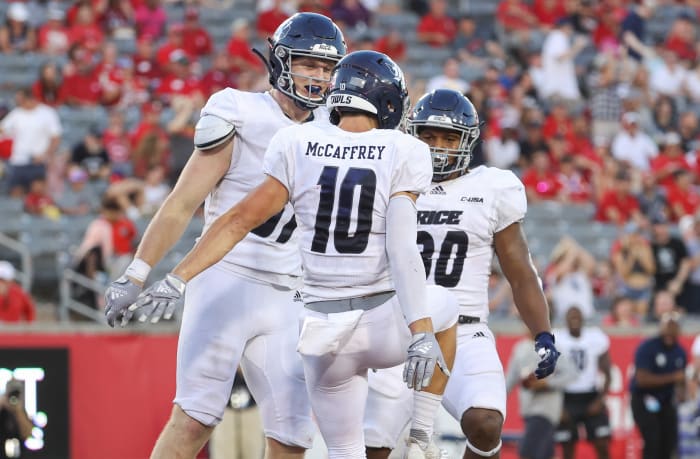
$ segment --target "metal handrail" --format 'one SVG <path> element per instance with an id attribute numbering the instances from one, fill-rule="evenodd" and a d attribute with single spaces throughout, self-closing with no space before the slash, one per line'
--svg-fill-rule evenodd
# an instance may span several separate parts
<path id="1" fill-rule="evenodd" d="M 21 269 L 17 272 L 22 288 L 28 292 L 30 291 L 33 279 L 33 263 L 30 250 L 26 245 L 11 237 L 1 232 L 0 233 L 0 245 L 14 252 L 18 253 L 20 257 Z"/>
<path id="2" fill-rule="evenodd" d="M 78 301 L 72 297 L 72 282 L 79 285 L 98 294 L 102 294 L 105 288 L 103 284 L 79 273 L 71 269 L 64 269 L 60 280 L 59 289 L 60 298 L 58 315 L 60 321 L 65 322 L 70 321 L 69 311 L 73 311 L 78 313 L 99 323 L 107 323 L 103 313 L 90 306 Z"/>

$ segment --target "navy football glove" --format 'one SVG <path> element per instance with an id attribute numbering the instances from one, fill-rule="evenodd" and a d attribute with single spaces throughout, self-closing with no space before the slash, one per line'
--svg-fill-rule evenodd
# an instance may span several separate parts
<path id="1" fill-rule="evenodd" d="M 558 358 L 559 358 L 560 354 L 555 347 L 555 340 L 553 335 L 549 332 L 540 332 L 535 338 L 535 349 L 540 359 L 537 368 L 534 373 L 539 380 L 550 375 L 554 372 Z"/>

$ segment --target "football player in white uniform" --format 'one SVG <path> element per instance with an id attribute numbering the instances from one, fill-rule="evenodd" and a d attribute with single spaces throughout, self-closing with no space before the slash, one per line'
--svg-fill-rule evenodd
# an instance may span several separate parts
<path id="1" fill-rule="evenodd" d="M 334 69 L 328 103 L 332 126 L 309 123 L 280 130 L 271 141 L 264 159 L 265 181 L 217 220 L 167 278 L 149 287 L 130 309 L 153 303 L 169 307 L 178 300 L 186 283 L 227 254 L 245 235 L 291 202 L 299 225 L 304 284 L 303 291 L 305 306 L 297 349 L 302 357 L 310 402 L 331 459 L 365 458 L 363 418 L 367 392 L 367 370 L 392 367 L 405 361 L 403 378 L 409 388 L 439 392 L 437 386 L 445 386 L 454 351 L 457 314 L 456 300 L 450 308 L 448 301 L 430 318 L 423 267 L 416 241 L 416 197 L 429 189 L 432 172 L 428 146 L 397 129 L 409 107 L 406 86 L 401 69 L 386 55 L 372 51 L 359 51 L 343 57 Z M 176 279 L 183 289 L 168 289 L 169 279 Z M 429 404 L 436 412 L 439 402 Z"/>
<path id="2" fill-rule="evenodd" d="M 584 326 L 584 319 L 581 309 L 576 306 L 571 306 L 566 313 L 566 328 L 554 330 L 558 349 L 565 355 L 568 355 L 578 373 L 578 378 L 564 388 L 564 412 L 555 437 L 556 441 L 561 443 L 565 459 L 573 459 L 578 435 L 579 425 L 583 424 L 586 430 L 586 438 L 595 447 L 598 459 L 607 459 L 609 455 L 609 446 L 611 431 L 605 401 L 605 396 L 609 390 L 611 379 L 611 362 L 609 353 L 610 339 L 600 328 L 593 326 Z M 603 375 L 602 387 L 598 386 L 599 373 Z"/>
<path id="3" fill-rule="evenodd" d="M 444 407 L 460 423 L 467 440 L 464 458 L 499 457 L 501 445 L 501 430 L 506 412 L 506 393 L 504 373 L 496 348 L 494 336 L 488 326 L 488 282 L 494 250 L 503 272 L 511 285 L 516 304 L 523 320 L 535 337 L 535 346 L 541 360 L 535 374 L 539 379 L 553 373 L 559 353 L 555 347 L 549 319 L 549 310 L 520 225 L 525 215 L 527 204 L 523 185 L 511 171 L 482 166 L 470 169 L 471 152 L 480 135 L 478 114 L 470 101 L 458 91 L 440 89 L 424 95 L 416 104 L 408 120 L 407 128 L 409 133 L 427 143 L 431 148 L 433 164 L 433 182 L 430 192 L 418 198 L 418 244 L 421 249 L 428 281 L 448 288 L 457 296 L 460 305 L 457 351 L 454 367 L 442 401 Z M 385 398 L 383 391 L 392 375 L 381 371 L 370 375 L 370 404 L 374 405 L 373 413 L 400 413 L 399 406 L 408 402 L 405 397 Z M 389 448 L 393 447 L 407 421 L 399 416 L 393 416 L 385 422 L 385 438 L 394 438 L 393 444 L 382 444 L 367 434 L 372 457 L 387 457 Z M 368 418 L 365 423 L 372 426 L 378 423 Z"/>
<path id="4" fill-rule="evenodd" d="M 311 445 L 315 431 L 304 383 L 302 363 L 295 349 L 301 303 L 295 294 L 301 283 L 301 261 L 294 232 L 296 225 L 291 206 L 280 206 L 276 213 L 256 227 L 237 247 L 191 282 L 186 297 L 177 355 L 177 387 L 172 414 L 155 446 L 152 458 L 193 458 L 206 442 L 214 426 L 221 420 L 239 362 L 252 393 L 261 410 L 268 458 L 300 458 Z M 329 18 L 311 13 L 300 13 L 284 21 L 270 40 L 268 67 L 272 89 L 264 93 L 249 93 L 228 88 L 212 95 L 203 109 L 194 134 L 195 149 L 172 192 L 149 225 L 133 262 L 122 277 L 111 284 L 106 293 L 106 314 L 110 325 L 121 318 L 122 326 L 134 316 L 141 321 L 157 322 L 161 317 L 170 318 L 176 306 L 151 303 L 132 311 L 126 309 L 135 302 L 151 267 L 158 262 L 182 234 L 196 209 L 205 201 L 205 233 L 217 218 L 265 179 L 262 168 L 263 155 L 273 134 L 285 127 L 300 124 L 315 118 L 328 125 L 328 113 L 324 105 L 333 67 L 347 51 L 341 31 Z M 161 289 L 182 295 L 184 283 L 170 275 Z"/>

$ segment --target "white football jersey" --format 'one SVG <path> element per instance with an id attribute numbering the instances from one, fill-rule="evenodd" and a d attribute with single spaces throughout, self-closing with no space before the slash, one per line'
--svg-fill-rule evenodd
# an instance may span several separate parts
<path id="1" fill-rule="evenodd" d="M 428 282 L 448 288 L 457 296 L 460 306 L 460 314 L 479 317 L 483 321 L 487 321 L 489 312 L 488 303 L 488 283 L 494 251 L 494 234 L 523 219 L 528 208 L 523 184 L 511 171 L 490 167 L 480 166 L 455 179 L 433 183 L 430 192 L 418 198 L 418 242 L 426 269 Z"/>
<path id="2" fill-rule="evenodd" d="M 555 340 L 557 349 L 563 354 L 567 354 L 578 372 L 578 378 L 565 387 L 565 393 L 586 393 L 598 391 L 598 358 L 608 351 L 610 346 L 610 339 L 599 327 L 584 327 L 581 332 L 581 336 L 577 338 L 572 336 L 567 329 L 554 329 Z"/>
<path id="3" fill-rule="evenodd" d="M 233 144 L 234 149 L 230 166 L 223 178 L 207 197 L 205 203 L 205 220 L 204 231 L 222 214 L 231 208 L 264 180 L 265 176 L 262 170 L 263 157 L 272 135 L 281 129 L 296 123 L 287 117 L 269 93 L 250 93 L 228 88 L 212 94 L 200 114 L 214 114 L 234 124 L 236 132 Z M 223 259 L 222 266 L 247 276 L 292 288 L 298 288 L 301 274 L 301 262 L 298 250 L 298 240 L 295 229 L 296 223 L 291 206 L 287 205 L 282 212 L 251 232 Z M 329 125 L 327 110 L 323 107 L 314 111 L 315 121 L 322 125 Z"/>
<path id="4" fill-rule="evenodd" d="M 398 192 L 424 193 L 429 189 L 432 173 L 430 153 L 427 144 L 397 130 L 373 130 L 360 133 L 346 132 L 337 127 L 309 123 L 284 129 L 273 137 L 265 157 L 264 171 L 281 182 L 287 189 L 297 218 L 304 272 L 304 298 L 306 302 L 357 297 L 393 289 L 385 247 L 385 218 L 390 196 Z"/>

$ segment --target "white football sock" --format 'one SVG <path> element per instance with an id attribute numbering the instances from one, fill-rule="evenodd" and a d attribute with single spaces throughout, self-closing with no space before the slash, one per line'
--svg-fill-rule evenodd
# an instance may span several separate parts
<path id="1" fill-rule="evenodd" d="M 432 438 L 435 418 L 442 399 L 442 395 L 438 395 L 427 392 L 422 392 L 414 391 L 414 404 L 412 422 L 410 430 L 410 438 L 414 439 L 423 449 L 426 449 Z"/>

